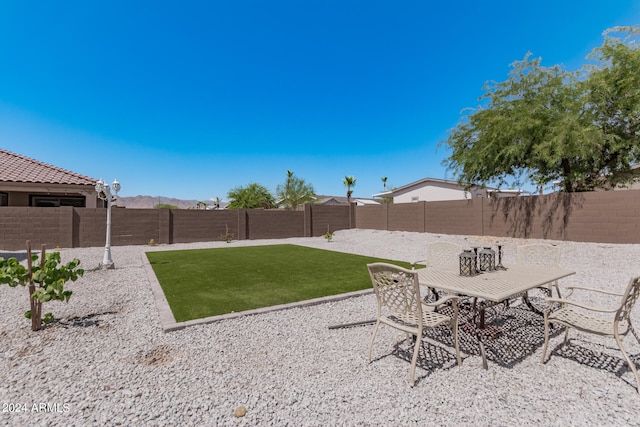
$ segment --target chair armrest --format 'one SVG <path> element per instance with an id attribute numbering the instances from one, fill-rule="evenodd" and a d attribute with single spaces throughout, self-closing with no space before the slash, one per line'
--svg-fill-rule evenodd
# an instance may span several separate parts
<path id="1" fill-rule="evenodd" d="M 411 262 L 411 269 L 414 270 L 415 270 L 416 264 L 425 264 L 426 266 L 427 261 L 425 260 L 419 260 Z"/>
<path id="2" fill-rule="evenodd" d="M 426 306 L 433 307 L 437 307 L 441 305 L 445 304 L 450 301 L 457 301 L 460 297 L 456 295 L 448 295 L 442 298 L 441 298 L 434 302 L 430 303 L 424 302 L 423 300 L 422 304 Z"/>
<path id="3" fill-rule="evenodd" d="M 569 294 L 566 295 L 568 296 L 572 294 L 573 290 L 582 290 L 604 294 L 621 297 L 624 294 L 613 292 L 607 291 L 600 289 L 593 288 L 587 287 L 573 286 L 569 286 L 565 289 L 569 290 Z"/>
<path id="4" fill-rule="evenodd" d="M 596 307 L 589 306 L 579 303 L 558 298 L 544 298 L 548 305 L 555 302 L 563 304 L 566 304 L 579 307 L 591 311 L 593 311 L 607 313 L 617 312 L 618 308 L 611 309 L 607 309 Z"/>

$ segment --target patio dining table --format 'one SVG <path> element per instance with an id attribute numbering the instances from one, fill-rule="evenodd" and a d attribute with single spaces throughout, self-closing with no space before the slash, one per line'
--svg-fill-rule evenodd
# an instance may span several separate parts
<path id="1" fill-rule="evenodd" d="M 476 298 L 480 300 L 479 307 L 479 323 L 476 327 L 476 335 L 478 340 L 483 361 L 483 367 L 487 369 L 486 355 L 481 335 L 484 328 L 484 310 L 488 307 L 517 297 L 522 296 L 529 307 L 535 310 L 527 298 L 528 291 L 574 274 L 575 271 L 554 267 L 547 267 L 515 264 L 517 265 L 508 265 L 502 270 L 481 273 L 471 277 L 461 276 L 458 271 L 427 268 L 418 270 L 419 285 L 446 291 L 453 294 L 462 295 Z"/>

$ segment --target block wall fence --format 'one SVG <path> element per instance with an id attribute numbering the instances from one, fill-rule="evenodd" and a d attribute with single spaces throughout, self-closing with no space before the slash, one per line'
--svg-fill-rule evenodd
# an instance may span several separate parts
<path id="1" fill-rule="evenodd" d="M 112 208 L 112 246 L 148 244 L 151 239 L 160 244 L 223 240 L 223 235 L 228 233 L 235 240 L 320 236 L 329 231 L 353 228 L 484 236 L 527 238 L 609 243 L 640 243 L 640 190 L 582 193 L 556 193 L 550 195 L 491 199 L 481 198 L 468 200 L 356 206 L 307 205 L 301 211 L 271 210 L 212 210 L 128 209 Z M 14 251 L 25 249 L 25 240 L 31 240 L 33 245 L 45 244 L 49 247 L 95 247 L 104 245 L 106 229 L 106 209 L 62 207 L 55 208 L 15 207 L 0 207 L 0 250 Z"/>
<path id="2" fill-rule="evenodd" d="M 640 244 L 640 190 L 576 193 L 557 193 L 540 196 L 493 198 L 481 198 L 466 200 L 365 206 L 356 208 L 356 227 L 363 228 L 448 234 L 558 240 L 582 242 L 621 243 Z"/>
<path id="3" fill-rule="evenodd" d="M 111 221 L 111 242 L 112 246 L 148 244 L 152 238 L 156 244 L 164 244 L 222 240 L 227 233 L 234 240 L 321 236 L 328 231 L 350 228 L 355 220 L 354 208 L 347 206 L 306 205 L 304 210 L 298 211 L 256 209 L 252 210 L 212 210 L 134 209 L 112 208 Z M 106 208 L 94 208 L 53 207 L 47 208 L 24 207 L 0 207 L 0 250 L 14 251 L 24 249 L 26 240 L 30 240 L 35 248 L 44 243 L 50 248 L 91 247 L 104 246 L 106 231 Z"/>

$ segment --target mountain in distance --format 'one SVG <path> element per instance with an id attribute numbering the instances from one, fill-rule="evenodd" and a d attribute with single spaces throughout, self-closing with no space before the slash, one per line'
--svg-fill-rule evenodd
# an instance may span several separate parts
<path id="1" fill-rule="evenodd" d="M 139 196 L 123 197 L 118 196 L 114 205 L 134 209 L 152 209 L 159 204 L 163 204 L 176 206 L 181 209 L 196 209 L 198 200 L 184 200 L 161 196 L 151 196 L 137 195 Z M 212 206 L 213 201 L 209 200 L 208 201 L 202 200 Z"/>

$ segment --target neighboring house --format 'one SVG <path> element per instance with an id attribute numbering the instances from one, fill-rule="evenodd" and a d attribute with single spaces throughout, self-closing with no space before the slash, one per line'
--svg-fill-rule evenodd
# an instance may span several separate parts
<path id="1" fill-rule="evenodd" d="M 322 196 L 318 195 L 316 203 L 318 204 L 331 205 L 345 205 L 349 202 L 346 196 Z M 354 204 L 355 202 L 357 206 L 361 206 L 375 204 L 380 204 L 376 200 L 364 198 L 358 198 L 352 197 L 351 200 Z"/>
<path id="2" fill-rule="evenodd" d="M 603 187 L 594 188 L 594 191 L 609 191 L 636 190 L 640 190 L 640 164 L 630 166 L 630 171 L 633 181 L 628 184 L 620 184 L 612 188 L 611 184 L 607 184 Z M 552 193 L 563 191 L 562 190 L 563 180 L 557 180 L 553 182 Z"/>
<path id="3" fill-rule="evenodd" d="M 395 189 L 373 195 L 374 198 L 381 198 L 392 199 L 394 203 L 406 203 L 422 201 L 434 201 L 457 200 L 468 199 L 480 197 L 489 197 L 490 193 L 499 197 L 512 196 L 517 193 L 500 191 L 494 188 L 489 187 L 471 186 L 468 190 L 456 181 L 430 178 L 426 178 Z"/>
<path id="4" fill-rule="evenodd" d="M 631 166 L 631 173 L 632 173 L 634 177 L 634 181 L 628 185 L 615 187 L 614 190 L 636 190 L 640 189 L 640 165 L 633 165 L 635 166 Z"/>
<path id="5" fill-rule="evenodd" d="M 46 207 L 68 206 L 97 208 L 98 202 L 102 207 L 102 202 L 98 201 L 95 187 L 96 179 L 88 177 L 35 160 L 24 156 L 0 149 L 0 206 L 23 206 Z"/>

